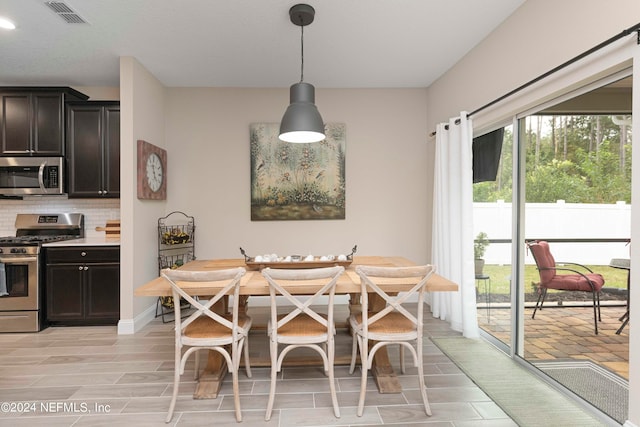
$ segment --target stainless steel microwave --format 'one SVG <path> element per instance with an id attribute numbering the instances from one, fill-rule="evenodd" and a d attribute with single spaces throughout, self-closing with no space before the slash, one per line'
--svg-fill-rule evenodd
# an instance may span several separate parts
<path id="1" fill-rule="evenodd" d="M 31 195 L 49 195 L 64 194 L 64 167 L 65 161 L 63 157 L 0 157 L 0 195 L 14 196 Z"/>

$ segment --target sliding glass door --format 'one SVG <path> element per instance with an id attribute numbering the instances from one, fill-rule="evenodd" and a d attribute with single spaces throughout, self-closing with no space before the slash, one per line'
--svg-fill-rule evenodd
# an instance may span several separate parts
<path id="1" fill-rule="evenodd" d="M 625 422 L 629 370 L 629 335 L 622 323 L 627 309 L 631 202 L 631 78 L 627 78 L 525 117 L 519 121 L 525 149 L 525 239 L 539 249 L 548 248 L 558 268 L 552 289 L 546 289 L 546 278 L 535 267 L 546 267 L 539 253 L 535 259 L 531 250 L 524 257 L 524 275 L 520 291 L 524 296 L 523 324 L 524 329 L 522 357 L 551 377 L 621 423 Z M 575 291 L 576 283 L 591 272 L 602 276 L 604 285 L 599 295 L 585 290 Z M 619 395 L 620 399 L 603 398 L 603 388 L 607 390 L 604 394 Z M 586 102 L 595 102 L 598 108 L 586 108 Z M 611 96 L 618 96 L 617 104 L 611 105 Z"/>
<path id="2" fill-rule="evenodd" d="M 474 138 L 473 144 L 474 156 L 474 231 L 475 238 L 474 253 L 476 260 L 476 288 L 478 323 L 481 329 L 487 332 L 507 348 L 511 345 L 513 311 L 512 310 L 512 228 L 513 206 L 512 194 L 513 176 L 513 125 L 508 125 Z"/>
<path id="3" fill-rule="evenodd" d="M 485 267 L 476 273 L 478 323 L 487 336 L 506 351 L 531 363 L 534 367 L 621 423 L 626 419 L 629 369 L 629 335 L 624 323 L 628 308 L 629 246 L 631 214 L 631 71 L 625 75 L 612 77 L 605 82 L 522 114 L 510 125 L 502 127 L 502 145 L 495 177 L 483 175 L 489 162 L 481 166 L 483 178 L 474 183 L 474 228 L 478 248 Z M 526 243 L 545 241 L 556 263 L 556 274 L 587 274 L 590 270 L 603 276 L 604 286 L 599 294 L 599 308 L 594 311 L 593 292 L 545 289 L 545 281 Z"/>

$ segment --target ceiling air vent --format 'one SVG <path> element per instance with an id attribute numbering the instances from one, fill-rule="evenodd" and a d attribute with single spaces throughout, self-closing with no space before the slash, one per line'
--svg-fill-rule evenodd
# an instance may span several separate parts
<path id="1" fill-rule="evenodd" d="M 54 1 L 46 1 L 45 4 L 55 13 L 68 23 L 71 24 L 82 24 L 87 22 L 74 11 L 66 4 L 64 2 Z"/>

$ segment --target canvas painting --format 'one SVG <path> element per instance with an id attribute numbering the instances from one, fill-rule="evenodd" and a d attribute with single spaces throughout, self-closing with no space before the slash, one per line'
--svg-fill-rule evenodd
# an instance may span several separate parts
<path id="1" fill-rule="evenodd" d="M 314 220 L 345 219 L 345 125 L 341 123 L 325 123 L 325 140 L 315 143 L 305 143 L 301 144 L 284 142 L 278 139 L 279 123 L 255 123 L 250 125 L 251 188 L 251 221 L 284 220 Z"/>

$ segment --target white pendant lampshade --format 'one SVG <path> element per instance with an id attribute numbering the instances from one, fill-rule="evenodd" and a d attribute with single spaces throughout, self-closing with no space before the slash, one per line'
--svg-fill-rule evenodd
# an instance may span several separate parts
<path id="1" fill-rule="evenodd" d="M 289 11 L 291 22 L 301 27 L 301 77 L 300 82 L 290 86 L 290 103 L 281 121 L 279 139 L 286 142 L 297 143 L 309 143 L 323 141 L 325 137 L 323 120 L 315 104 L 315 89 L 313 85 L 303 82 L 304 60 L 304 26 L 308 25 L 313 22 L 315 11 L 311 6 L 304 4 L 299 4 L 292 7 Z"/>
<path id="2" fill-rule="evenodd" d="M 301 82 L 295 84 L 290 87 L 290 104 L 286 111 L 281 121 L 279 138 L 285 142 L 298 143 L 305 143 L 318 142 L 325 139 L 323 120 L 315 104 L 315 90 L 314 86 L 308 83 Z"/>
<path id="3" fill-rule="evenodd" d="M 0 28 L 8 30 L 13 30 L 16 28 L 14 23 L 8 19 L 0 16 Z"/>

